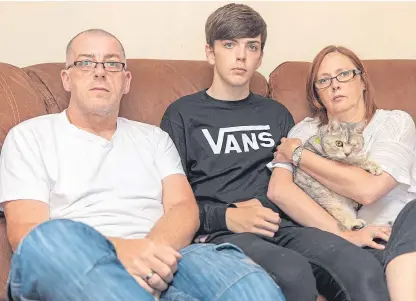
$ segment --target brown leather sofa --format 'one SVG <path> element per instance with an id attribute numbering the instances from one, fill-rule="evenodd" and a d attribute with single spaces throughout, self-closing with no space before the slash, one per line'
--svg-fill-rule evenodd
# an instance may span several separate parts
<path id="1" fill-rule="evenodd" d="M 198 91 L 209 86 L 212 78 L 212 69 L 205 61 L 177 61 L 134 59 L 128 61 L 128 68 L 133 74 L 131 91 L 122 100 L 120 115 L 127 118 L 153 124 L 159 125 L 163 112 L 170 103 L 181 96 Z M 8 130 L 20 122 L 29 118 L 45 114 L 60 112 L 68 106 L 69 94 L 63 90 L 60 78 L 60 70 L 64 67 L 64 63 L 49 63 L 20 68 L 7 64 L 0 63 L 0 150 Z M 374 60 L 365 62 L 376 92 L 376 102 L 379 107 L 389 109 L 399 109 L 406 110 L 416 119 L 416 60 Z M 306 62 L 286 62 L 277 67 L 271 74 L 268 83 L 264 76 L 256 73 L 251 82 L 251 88 L 253 92 L 270 97 L 284 104 L 292 113 L 296 122 L 311 114 L 306 101 L 305 85 L 307 72 L 310 64 Z M 0 301 L 5 300 L 5 285 L 8 274 L 12 252 L 8 243 L 4 218 L 0 218 Z"/>

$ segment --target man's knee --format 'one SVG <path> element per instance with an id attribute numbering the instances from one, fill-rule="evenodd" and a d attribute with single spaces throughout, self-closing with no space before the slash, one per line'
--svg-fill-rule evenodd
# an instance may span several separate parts
<path id="1" fill-rule="evenodd" d="M 249 274 L 239 280 L 231 285 L 227 290 L 225 290 L 218 300 L 221 301 L 227 301 L 231 300 L 246 301 L 258 300 L 271 301 L 277 301 L 294 300 L 296 299 L 291 299 L 287 296 L 284 295 L 281 289 L 270 277 L 266 272 L 260 270 Z M 306 301 L 306 299 L 301 299 Z"/>
<path id="2" fill-rule="evenodd" d="M 34 264 L 59 262 L 61 266 L 75 256 L 82 256 L 97 257 L 102 257 L 104 253 L 114 252 L 112 245 L 107 239 L 92 228 L 82 223 L 64 219 L 57 219 L 45 222 L 37 226 L 24 238 L 16 251 L 16 256 L 18 256 L 20 261 Z M 74 257 L 74 262 L 78 261 Z"/>

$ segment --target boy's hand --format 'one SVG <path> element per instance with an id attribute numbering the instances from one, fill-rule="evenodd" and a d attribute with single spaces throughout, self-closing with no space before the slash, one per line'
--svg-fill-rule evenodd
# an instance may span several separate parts
<path id="1" fill-rule="evenodd" d="M 240 233 L 249 232 L 270 237 L 274 237 L 275 233 L 278 231 L 280 222 L 280 217 L 278 213 L 276 213 L 270 209 L 262 206 L 259 200 L 255 199 L 252 199 L 244 202 L 234 203 L 238 208 L 228 208 L 226 211 L 226 223 L 229 230 L 235 233 Z"/>

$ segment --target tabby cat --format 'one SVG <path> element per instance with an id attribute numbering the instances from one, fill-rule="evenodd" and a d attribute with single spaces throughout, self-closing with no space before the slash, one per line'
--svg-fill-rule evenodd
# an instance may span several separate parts
<path id="1" fill-rule="evenodd" d="M 303 147 L 323 157 L 359 167 L 375 175 L 380 175 L 382 171 L 381 167 L 376 163 L 369 159 L 364 149 L 364 139 L 362 134 L 366 125 L 366 122 L 351 123 L 340 122 L 332 117 L 327 124 L 320 127 L 317 135 L 313 136 L 307 140 Z M 294 182 L 338 221 L 341 229 L 346 230 L 358 229 L 365 226 L 365 221 L 357 218 L 358 203 L 351 199 L 333 192 L 300 169 L 295 166 L 294 173 Z"/>

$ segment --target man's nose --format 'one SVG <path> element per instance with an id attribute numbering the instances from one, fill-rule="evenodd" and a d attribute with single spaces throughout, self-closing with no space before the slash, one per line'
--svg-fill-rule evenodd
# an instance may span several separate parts
<path id="1" fill-rule="evenodd" d="M 96 67 L 94 69 L 94 76 L 97 77 L 105 77 L 106 75 L 106 71 L 104 67 L 104 64 L 102 63 L 97 63 Z"/>

